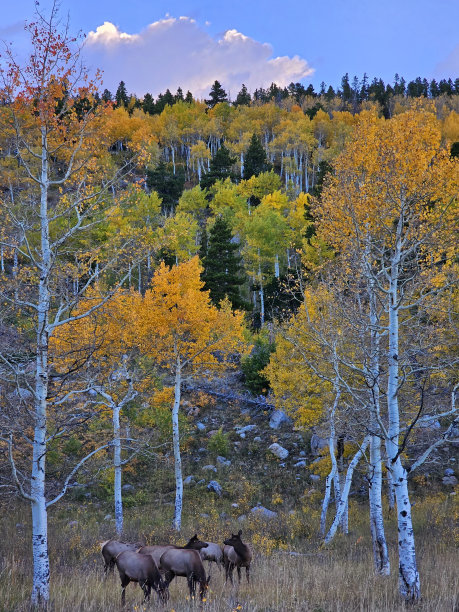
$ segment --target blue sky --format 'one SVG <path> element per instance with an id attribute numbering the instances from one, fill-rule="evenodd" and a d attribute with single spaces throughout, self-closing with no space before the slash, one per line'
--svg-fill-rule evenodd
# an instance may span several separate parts
<path id="1" fill-rule="evenodd" d="M 343 74 L 377 76 L 391 82 L 396 71 L 410 81 L 417 76 L 436 79 L 459 76 L 459 0 L 330 0 L 326 2 L 302 0 L 219 0 L 131 0 L 120 2 L 104 0 L 61 0 L 62 14 L 70 13 L 72 29 L 98 33 L 88 38 L 87 61 L 104 69 L 106 84 L 112 90 L 120 79 L 125 79 L 129 91 L 157 93 L 179 85 L 196 93 L 204 93 L 216 77 L 235 95 L 241 82 L 247 82 L 250 89 L 272 80 L 283 81 L 300 80 L 317 88 L 322 80 L 337 87 Z M 20 28 L 24 19 L 33 17 L 34 4 L 32 0 L 14 0 L 3 5 L 0 20 L 0 38 L 20 44 Z M 42 0 L 39 5 L 45 10 L 50 0 Z"/>

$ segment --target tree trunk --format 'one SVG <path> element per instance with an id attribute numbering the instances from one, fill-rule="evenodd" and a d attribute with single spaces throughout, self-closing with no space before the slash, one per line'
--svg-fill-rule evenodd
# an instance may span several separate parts
<path id="1" fill-rule="evenodd" d="M 47 201 L 48 195 L 48 175 L 47 140 L 45 128 L 42 128 L 41 182 L 40 217 L 41 239 L 41 264 L 39 284 L 35 386 L 35 402 L 33 452 L 33 460 L 31 472 L 32 520 L 33 574 L 33 584 L 31 602 L 33 606 L 46 605 L 49 599 L 49 566 L 46 499 L 45 494 L 45 474 L 47 419 L 48 369 L 50 293 L 49 286 L 49 275 L 51 263 Z"/>
<path id="2" fill-rule="evenodd" d="M 357 452 L 348 467 L 345 482 L 341 493 L 341 497 L 335 518 L 325 538 L 324 542 L 329 543 L 335 535 L 339 525 L 341 524 L 343 514 L 346 509 L 354 470 L 365 451 L 371 438 L 368 435 L 363 441 L 361 447 Z"/>
<path id="3" fill-rule="evenodd" d="M 175 506 L 173 528 L 177 531 L 181 531 L 181 521 L 183 501 L 183 483 L 181 459 L 180 448 L 179 419 L 179 413 L 181 394 L 181 367 L 180 358 L 177 356 L 176 367 L 175 380 L 174 401 L 172 413 L 173 447 L 174 452 L 175 472 L 176 489 Z"/>
<path id="4" fill-rule="evenodd" d="M 115 515 L 115 524 L 117 536 L 121 536 L 123 529 L 123 520 L 122 487 L 121 447 L 120 432 L 120 409 L 116 402 L 113 405 L 113 414 L 112 418 L 114 439 L 113 444 L 114 448 L 113 452 L 114 462 L 114 493 Z"/>
<path id="5" fill-rule="evenodd" d="M 383 575 L 390 575 L 390 564 L 386 539 L 385 534 L 382 507 L 382 473 L 381 450 L 381 441 L 378 435 L 372 435 L 370 442 L 370 460 L 368 469 L 369 487 L 370 525 L 372 538 L 374 565 L 377 573 Z"/>
<path id="6" fill-rule="evenodd" d="M 398 282 L 400 270 L 402 235 L 404 218 L 402 213 L 398 221 L 397 234 L 397 240 L 391 262 L 389 296 L 389 336 L 387 398 L 389 427 L 386 442 L 386 448 L 389 466 L 394 484 L 397 509 L 398 532 L 399 574 L 399 587 L 400 593 L 407 601 L 416 602 L 420 600 L 420 580 L 416 560 L 414 536 L 411 515 L 411 506 L 408 490 L 407 473 L 401 462 L 399 451 L 400 420 L 398 398 L 399 376 L 399 307 Z"/>

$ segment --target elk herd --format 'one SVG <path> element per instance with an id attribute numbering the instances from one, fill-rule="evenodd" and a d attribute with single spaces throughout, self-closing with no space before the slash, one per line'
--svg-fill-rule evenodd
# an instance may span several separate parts
<path id="1" fill-rule="evenodd" d="M 233 572 L 236 567 L 239 583 L 241 579 L 241 568 L 245 568 L 247 581 L 249 583 L 252 554 L 251 547 L 242 541 L 242 530 L 223 541 L 223 545 L 199 540 L 196 533 L 183 548 L 174 544 L 145 546 L 139 543 L 128 543 L 112 539 L 101 544 L 105 576 L 117 566 L 122 586 L 121 602 L 124 606 L 126 586 L 131 582 L 137 582 L 144 592 L 144 602 L 149 600 L 152 588 L 156 591 L 161 602 L 166 603 L 169 597 L 169 585 L 176 576 L 186 577 L 191 599 L 195 597 L 197 583 L 199 586 L 199 594 L 202 602 L 209 586 L 210 576 L 206 576 L 203 562 L 208 561 L 210 569 L 212 563 L 225 570 L 226 581 L 233 583 Z"/>

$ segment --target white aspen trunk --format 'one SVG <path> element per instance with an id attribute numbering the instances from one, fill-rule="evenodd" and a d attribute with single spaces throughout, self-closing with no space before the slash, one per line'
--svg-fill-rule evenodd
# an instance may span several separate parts
<path id="1" fill-rule="evenodd" d="M 368 468 L 370 527 L 372 538 L 374 566 L 377 573 L 381 575 L 390 575 L 390 563 L 384 525 L 382 501 L 382 467 L 380 427 L 378 420 L 380 416 L 380 388 L 379 384 L 380 368 L 380 333 L 378 323 L 375 288 L 375 283 L 371 273 L 371 260 L 367 248 L 365 261 L 367 269 L 370 316 L 370 374 L 369 387 L 372 391 L 372 401 L 370 405 L 370 429 L 371 433 L 370 448 L 370 459 Z"/>
<path id="2" fill-rule="evenodd" d="M 362 443 L 361 447 L 354 456 L 348 467 L 339 505 L 333 522 L 323 542 L 328 543 L 333 539 L 342 520 L 342 516 L 346 509 L 353 473 L 360 459 L 368 446 L 370 440 L 370 436 L 366 436 Z"/>
<path id="3" fill-rule="evenodd" d="M 420 589 L 420 580 L 416 561 L 414 537 L 411 514 L 411 506 L 408 490 L 407 473 L 401 462 L 399 451 L 400 420 L 398 398 L 399 376 L 399 308 L 398 282 L 400 270 L 402 235 L 404 217 L 402 213 L 398 221 L 396 243 L 391 263 L 389 295 L 389 332 L 388 365 L 387 400 L 389 425 L 386 446 L 389 468 L 391 472 L 394 485 L 397 508 L 398 533 L 399 573 L 399 592 L 407 601 L 414 602 L 419 601 L 421 596 Z"/>
<path id="4" fill-rule="evenodd" d="M 240 159 L 241 170 L 240 175 L 242 179 L 244 172 L 244 154 L 241 150 Z"/>
<path id="5" fill-rule="evenodd" d="M 172 159 L 173 167 L 173 173 L 175 176 L 176 172 L 175 157 L 175 147 L 173 146 L 171 146 Z"/>
<path id="6" fill-rule="evenodd" d="M 113 439 L 114 479 L 114 493 L 115 515 L 115 524 L 117 536 L 121 536 L 123 529 L 123 515 L 122 492 L 122 477 L 121 454 L 120 425 L 120 407 L 115 401 L 112 406 L 113 414 L 112 412 L 113 431 L 114 441 Z"/>
<path id="7" fill-rule="evenodd" d="M 138 266 L 138 291 L 140 295 L 141 293 L 141 264 L 139 261 Z"/>
<path id="8" fill-rule="evenodd" d="M 177 355 L 175 379 L 174 401 L 172 413 L 173 447 L 174 452 L 175 472 L 176 489 L 175 506 L 173 528 L 177 531 L 181 531 L 181 523 L 183 500 L 183 481 L 181 460 L 180 447 L 179 420 L 179 413 L 181 394 L 181 368 L 180 357 Z"/>
<path id="9" fill-rule="evenodd" d="M 41 264 L 39 285 L 37 334 L 37 346 L 35 384 L 35 402 L 33 450 L 33 459 L 31 473 L 32 542 L 33 554 L 33 583 L 31 600 L 32 606 L 46 605 L 49 600 L 49 565 L 46 500 L 45 493 L 45 473 L 47 418 L 48 370 L 49 330 L 49 314 L 50 302 L 49 275 L 51 264 L 51 258 L 49 238 L 49 225 L 47 204 L 49 183 L 48 174 L 47 139 L 45 128 L 42 128 L 41 151 L 41 189 L 40 210 L 41 247 Z"/>
<path id="10" fill-rule="evenodd" d="M 260 288 L 259 290 L 260 302 L 260 320 L 261 326 L 263 326 L 265 319 L 264 297 L 264 292 L 262 275 L 261 268 L 261 264 L 259 261 L 259 267 L 258 272 Z M 258 252 L 258 253 L 260 257 L 260 253 Z"/>
<path id="11" fill-rule="evenodd" d="M 279 257 L 277 253 L 275 256 L 275 263 L 274 268 L 275 276 L 278 280 L 280 278 L 280 274 Z"/>
<path id="12" fill-rule="evenodd" d="M 5 272 L 4 259 L 4 252 L 3 245 L 0 245 L 0 269 L 3 274 Z"/>
<path id="13" fill-rule="evenodd" d="M 382 472 L 381 449 L 381 441 L 378 435 L 372 435 L 370 442 L 370 460 L 368 469 L 369 473 L 369 495 L 370 517 L 370 526 L 372 538 L 374 563 L 375 571 L 381 575 L 390 575 L 390 563 L 385 535 L 382 507 Z"/>
<path id="14" fill-rule="evenodd" d="M 389 512 L 393 511 L 395 507 L 395 493 L 393 480 L 391 471 L 388 463 L 386 463 L 387 473 L 387 490 L 388 506 Z"/>
<path id="15" fill-rule="evenodd" d="M 329 450 L 332 467 L 330 472 L 327 477 L 325 490 L 321 513 L 319 535 L 324 538 L 325 534 L 327 512 L 329 504 L 331 491 L 331 486 L 334 481 L 337 470 L 337 464 L 335 454 L 335 448 L 334 444 L 335 434 L 335 420 L 334 420 L 336 408 L 338 404 L 340 393 L 338 389 L 336 392 L 334 403 L 329 416 L 330 425 L 329 440 Z"/>

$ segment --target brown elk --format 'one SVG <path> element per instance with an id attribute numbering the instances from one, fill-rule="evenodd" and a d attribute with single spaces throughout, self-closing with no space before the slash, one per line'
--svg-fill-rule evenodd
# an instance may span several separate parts
<path id="1" fill-rule="evenodd" d="M 122 552 L 127 551 L 135 551 L 142 547 L 142 543 L 127 543 L 112 539 L 101 543 L 101 551 L 104 561 L 104 574 L 105 576 L 113 570 L 115 565 L 115 557 Z"/>
<path id="2" fill-rule="evenodd" d="M 215 562 L 217 566 L 220 570 L 223 565 L 223 551 L 221 545 L 211 542 L 206 542 L 207 546 L 203 548 L 199 551 L 201 558 L 203 562 L 207 560 L 209 563 L 209 573 L 210 571 L 211 563 Z"/>
<path id="3" fill-rule="evenodd" d="M 160 560 L 162 555 L 169 549 L 177 549 L 181 550 L 186 549 L 200 550 L 207 547 L 207 543 L 199 540 L 196 533 L 187 543 L 186 545 L 182 547 L 175 545 L 162 545 L 144 546 L 139 549 L 138 552 L 145 555 L 150 555 L 153 559 L 158 567 L 161 572 L 162 570 Z"/>
<path id="4" fill-rule="evenodd" d="M 175 576 L 182 576 L 187 578 L 188 585 L 191 598 L 194 598 L 196 590 L 196 583 L 200 583 L 200 599 L 202 601 L 209 586 L 210 576 L 206 577 L 204 567 L 199 552 L 191 549 L 169 549 L 161 555 L 160 563 L 162 568 L 165 573 L 165 581 L 167 588 Z"/>
<path id="5" fill-rule="evenodd" d="M 144 592 L 144 603 L 150 599 L 151 587 L 157 592 L 162 603 L 166 603 L 169 597 L 168 586 L 162 579 L 158 569 L 154 561 L 150 556 L 131 551 L 123 551 L 115 557 L 115 563 L 118 569 L 121 581 L 122 590 L 121 601 L 122 607 L 125 603 L 125 592 L 127 585 L 131 582 L 137 582 Z"/>
<path id="6" fill-rule="evenodd" d="M 223 551 L 224 559 L 224 563 L 226 574 L 226 581 L 229 579 L 233 585 L 233 572 L 235 567 L 237 568 L 239 584 L 241 581 L 241 567 L 245 567 L 247 582 L 249 582 L 250 570 L 250 566 L 252 558 L 252 552 L 249 546 L 243 543 L 241 538 L 242 530 L 240 530 L 237 535 L 232 534 L 231 537 L 224 541 L 224 547 Z"/>

